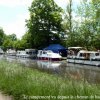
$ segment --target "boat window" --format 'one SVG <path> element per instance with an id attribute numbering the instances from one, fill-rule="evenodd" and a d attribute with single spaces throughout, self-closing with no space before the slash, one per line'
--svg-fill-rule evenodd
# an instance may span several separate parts
<path id="1" fill-rule="evenodd" d="M 85 57 L 87 58 L 91 55 L 88 53 L 80 53 L 80 57 Z"/>
<path id="2" fill-rule="evenodd" d="M 29 52 L 26 52 L 26 54 L 29 54 Z"/>
<path id="3" fill-rule="evenodd" d="M 95 53 L 95 56 L 99 56 L 99 53 Z"/>
<path id="4" fill-rule="evenodd" d="M 43 54 L 46 54 L 45 50 L 44 52 L 43 50 Z"/>
<path id="5" fill-rule="evenodd" d="M 41 54 L 39 55 L 42 55 L 42 51 L 38 52 Z"/>
<path id="6" fill-rule="evenodd" d="M 68 53 L 68 55 L 74 55 L 74 51 L 73 50 L 69 50 Z"/>
<path id="7" fill-rule="evenodd" d="M 39 50 L 38 52 L 37 50 L 37 54 L 41 55 L 42 53 L 43 52 Z"/>
<path id="8" fill-rule="evenodd" d="M 80 57 L 84 56 L 82 55 L 84 54 L 80 53 Z"/>
<path id="9" fill-rule="evenodd" d="M 29 52 L 30 56 L 32 53 L 33 52 Z"/>
<path id="10" fill-rule="evenodd" d="M 90 53 L 87 53 L 85 57 L 88 59 L 90 58 Z"/>
<path id="11" fill-rule="evenodd" d="M 31 52 L 31 54 L 35 54 L 35 52 Z"/>
<path id="12" fill-rule="evenodd" d="M 49 50 L 48 50 L 49 53 L 53 52 Z"/>

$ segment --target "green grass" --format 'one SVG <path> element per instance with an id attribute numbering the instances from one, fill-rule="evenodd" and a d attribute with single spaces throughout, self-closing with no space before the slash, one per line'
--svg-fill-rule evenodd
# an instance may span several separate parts
<path id="1" fill-rule="evenodd" d="M 86 82 L 85 83 L 81 81 L 81 82 L 73 80 L 69 80 L 58 77 L 54 75 L 48 74 L 47 73 L 38 71 L 38 70 L 25 67 L 22 65 L 15 62 L 12 63 L 2 60 L 0 62 L 0 90 L 9 95 L 12 95 L 14 98 L 14 100 L 81 100 L 80 98 L 86 98 L 82 100 L 97 100 L 97 95 L 98 97 L 100 94 L 100 86 L 95 84 L 90 84 Z M 98 98 L 100 99 L 99 97 Z M 62 98 L 64 99 L 61 99 Z"/>

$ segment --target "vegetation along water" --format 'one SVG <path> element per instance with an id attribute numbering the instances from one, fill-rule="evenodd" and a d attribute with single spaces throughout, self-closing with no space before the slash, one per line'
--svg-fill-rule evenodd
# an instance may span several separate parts
<path id="1" fill-rule="evenodd" d="M 98 97 L 99 99 L 100 91 L 100 85 L 94 84 L 90 84 L 87 82 L 82 81 L 78 81 L 78 82 L 74 80 L 74 81 L 72 80 L 64 79 L 55 75 L 48 74 L 44 72 L 41 72 L 36 69 L 34 69 L 28 68 L 21 64 L 19 64 L 15 62 L 11 63 L 7 61 L 3 60 L 1 60 L 0 63 L 0 90 L 9 95 L 12 95 L 14 98 L 14 100 L 63 100 L 71 100 L 71 99 L 75 100 L 85 98 L 83 99 L 90 100 L 97 100 Z"/>
<path id="2" fill-rule="evenodd" d="M 32 0 L 31 6 L 28 8 L 27 8 L 29 11 L 29 19 L 26 20 L 25 23 L 27 29 L 23 36 L 20 40 L 18 38 L 17 40 L 16 34 L 14 34 L 6 35 L 10 33 L 5 33 L 6 30 L 0 26 L 0 46 L 5 50 L 7 50 L 9 48 L 14 48 L 17 50 L 29 48 L 43 49 L 44 48 L 50 44 L 52 44 L 56 43 L 61 44 L 66 47 L 71 46 L 81 46 L 91 50 L 99 50 L 100 48 L 100 38 L 99 40 L 100 34 L 100 0 L 81 0 L 81 2 L 79 5 L 75 5 L 77 4 L 76 0 L 69 0 L 69 1 L 68 5 L 66 2 L 66 6 L 65 9 L 63 9 L 59 6 L 56 3 L 57 0 Z M 63 2 L 62 0 L 62 2 L 61 5 Z"/>
<path id="3" fill-rule="evenodd" d="M 82 1 L 76 8 L 75 5 L 76 3 L 73 2 L 73 0 L 69 0 L 69 2 L 66 7 L 66 9 L 62 9 L 61 7 L 56 4 L 55 0 L 32 0 L 31 6 L 28 8 L 29 12 L 29 17 L 30 18 L 25 21 L 26 31 L 21 39 L 17 39 L 16 34 L 12 33 L 14 34 L 6 35 L 9 33 L 5 33 L 5 30 L 0 25 L 0 48 L 1 48 L 5 51 L 10 48 L 12 48 L 16 50 L 23 50 L 28 48 L 41 49 L 45 48 L 46 47 L 50 44 L 61 44 L 66 47 L 75 46 L 79 46 L 87 48 L 89 50 L 100 50 L 100 0 L 82 0 Z M 0 90 L 4 92 L 6 94 L 14 96 L 14 100 L 29 100 L 33 99 L 33 100 L 37 99 L 54 100 L 72 100 L 70 99 L 77 100 L 83 99 L 90 100 L 95 100 L 100 99 L 100 85 L 98 84 L 91 84 L 84 80 L 78 81 L 70 79 L 58 77 L 57 75 L 52 75 L 45 72 L 42 72 L 36 69 L 34 69 L 28 68 L 21 64 L 15 62 L 8 62 L 4 60 L 0 60 Z M 90 77 L 94 77 L 92 73 Z M 18 30 L 17 26 L 14 28 Z"/>

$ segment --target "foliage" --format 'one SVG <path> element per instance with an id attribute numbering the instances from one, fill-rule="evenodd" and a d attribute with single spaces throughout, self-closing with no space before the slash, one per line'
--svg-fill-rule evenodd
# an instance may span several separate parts
<path id="1" fill-rule="evenodd" d="M 2 46 L 4 39 L 4 35 L 5 35 L 3 30 L 0 26 L 0 46 Z"/>
<path id="2" fill-rule="evenodd" d="M 29 9 L 30 15 L 30 19 L 26 21 L 27 23 L 28 32 L 31 36 L 30 41 L 31 41 L 31 45 L 33 48 L 33 46 L 37 48 L 41 48 L 46 46 L 50 44 L 51 43 L 60 43 L 60 32 L 62 32 L 61 21 L 62 23 L 62 18 L 61 14 L 62 10 L 61 8 L 57 6 L 53 0 L 34 0 L 32 3 L 31 7 Z"/>
<path id="3" fill-rule="evenodd" d="M 10 34 L 12 35 L 8 35 L 7 38 L 8 38 L 12 41 L 16 41 L 17 39 L 17 38 L 16 34 Z"/>
<path id="4" fill-rule="evenodd" d="M 4 39 L 3 46 L 5 49 L 10 48 L 12 48 L 13 43 L 10 39 L 6 39 L 5 41 Z"/>
<path id="5" fill-rule="evenodd" d="M 10 34 L 12 35 L 5 35 L 4 37 L 2 46 L 4 47 L 4 50 L 11 48 L 11 49 L 15 48 L 14 44 L 15 46 L 15 41 L 17 41 L 17 38 L 15 34 Z"/>
<path id="6" fill-rule="evenodd" d="M 68 3 L 64 13 L 64 25 L 63 23 L 65 31 L 65 32 L 67 36 L 66 41 L 66 45 L 69 46 L 75 46 L 76 45 L 75 40 L 75 32 L 73 30 L 74 26 L 73 25 L 74 20 L 73 22 L 73 4 L 72 0 L 69 0 L 69 3 Z"/>
<path id="7" fill-rule="evenodd" d="M 31 34 L 30 34 L 26 32 L 24 36 L 22 37 L 21 42 L 22 43 L 22 47 L 24 47 L 24 49 L 27 48 L 31 48 L 31 41 L 32 39 Z"/>
<path id="8" fill-rule="evenodd" d="M 100 2 L 97 0 L 95 1 L 93 0 L 93 2 L 90 1 L 90 3 L 88 0 L 84 0 L 86 1 L 83 1 L 81 5 L 78 7 L 78 11 L 77 13 L 81 19 L 81 22 L 79 24 L 79 29 L 77 30 L 78 34 L 76 34 L 80 36 L 80 41 L 81 39 L 80 45 L 82 45 L 88 48 L 88 49 L 92 47 L 93 49 L 93 47 L 97 49 L 100 49 L 100 39 L 97 37 L 100 36 L 100 26 L 99 28 L 100 24 L 100 20 L 98 20 L 98 12 L 100 8 L 100 6 L 97 5 L 100 5 Z"/>
<path id="9" fill-rule="evenodd" d="M 65 12 L 59 7 L 57 5 L 53 0 L 33 0 L 33 1 L 30 8 L 29 6 L 30 17 L 29 20 L 26 20 L 27 31 L 20 41 L 18 40 L 15 34 L 7 35 L 6 36 L 2 28 L 0 28 L 0 46 L 3 46 L 5 50 L 8 48 L 22 49 L 29 48 L 33 48 L 40 49 L 45 47 L 49 45 L 49 44 L 58 43 L 68 46 L 81 46 L 85 47 L 89 49 L 100 49 L 100 0 L 82 0 L 81 4 L 78 7 L 76 12 L 74 12 L 73 5 L 73 0 L 69 0 L 69 2 L 66 8 L 66 10 Z M 73 14 L 76 13 L 76 16 Z"/>

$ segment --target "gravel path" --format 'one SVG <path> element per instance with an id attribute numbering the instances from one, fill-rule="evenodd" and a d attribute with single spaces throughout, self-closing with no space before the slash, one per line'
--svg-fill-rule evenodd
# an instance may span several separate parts
<path id="1" fill-rule="evenodd" d="M 0 100 L 14 100 L 9 96 L 5 95 L 0 92 Z"/>

